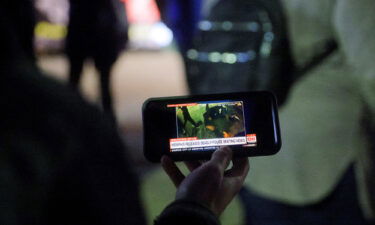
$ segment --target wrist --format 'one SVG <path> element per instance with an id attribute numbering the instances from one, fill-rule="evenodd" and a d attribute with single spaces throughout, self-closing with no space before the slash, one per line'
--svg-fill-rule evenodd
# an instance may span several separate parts
<path id="1" fill-rule="evenodd" d="M 185 199 L 179 199 L 173 202 L 166 207 L 162 213 L 155 222 L 155 224 L 163 224 L 165 221 L 178 224 L 193 224 L 198 225 L 215 224 L 219 224 L 218 218 L 210 208 L 198 201 L 192 199 L 188 199 L 184 198 Z"/>

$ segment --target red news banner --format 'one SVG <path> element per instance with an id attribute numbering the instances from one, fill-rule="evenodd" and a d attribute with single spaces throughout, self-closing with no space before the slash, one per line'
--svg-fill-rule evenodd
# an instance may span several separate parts
<path id="1" fill-rule="evenodd" d="M 176 138 L 170 139 L 170 148 L 172 152 L 175 149 L 183 149 L 187 148 L 204 147 L 216 146 L 235 145 L 243 145 L 251 143 L 255 143 L 257 142 L 255 134 L 248 134 L 247 136 L 241 137 L 220 138 L 206 139 L 197 139 L 196 137 L 180 138 Z"/>

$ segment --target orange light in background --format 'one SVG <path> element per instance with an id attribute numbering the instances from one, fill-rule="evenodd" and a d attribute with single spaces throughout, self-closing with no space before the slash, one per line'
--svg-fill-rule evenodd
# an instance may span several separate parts
<path id="1" fill-rule="evenodd" d="M 165 25 L 161 20 L 160 13 L 155 0 L 120 0 L 125 4 L 125 8 L 129 25 L 129 48 L 136 49 L 158 49 L 166 47 L 172 43 L 173 39 L 173 35 L 171 31 Z"/>
<path id="2" fill-rule="evenodd" d="M 160 21 L 160 14 L 157 6 L 154 0 L 120 0 L 126 4 L 126 11 L 128 20 L 130 24 L 152 24 L 156 23 Z"/>

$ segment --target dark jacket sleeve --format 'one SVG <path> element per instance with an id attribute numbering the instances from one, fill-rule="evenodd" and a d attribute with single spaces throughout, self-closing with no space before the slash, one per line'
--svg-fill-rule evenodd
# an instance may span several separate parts
<path id="1" fill-rule="evenodd" d="M 173 202 L 168 206 L 164 210 L 156 220 L 155 219 L 154 225 L 193 225 L 191 224 L 198 225 L 219 225 L 220 223 L 217 217 L 213 213 L 213 212 L 203 205 L 199 203 L 193 201 L 187 200 L 178 200 Z"/>

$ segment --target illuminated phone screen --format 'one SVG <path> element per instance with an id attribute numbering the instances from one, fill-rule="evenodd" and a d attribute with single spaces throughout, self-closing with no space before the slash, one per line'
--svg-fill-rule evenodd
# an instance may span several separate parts
<path id="1" fill-rule="evenodd" d="M 246 125 L 246 118 L 244 112 L 244 105 L 243 101 L 205 101 L 200 102 L 177 104 L 171 104 L 167 105 L 168 108 L 172 108 L 175 112 L 176 128 L 176 133 L 175 137 L 169 139 L 169 147 L 170 152 L 189 151 L 208 151 L 215 150 L 221 146 L 226 146 L 239 145 L 243 147 L 255 147 L 257 143 L 256 134 L 247 132 Z"/>
<path id="2" fill-rule="evenodd" d="M 146 158 L 153 162 L 158 162 L 161 156 L 166 154 L 170 156 L 175 160 L 208 159 L 212 153 L 221 146 L 230 146 L 233 150 L 234 157 L 269 155 L 274 154 L 281 148 L 281 143 L 278 120 L 276 100 L 272 94 L 268 92 L 248 92 L 246 93 L 233 93 L 209 95 L 169 97 L 148 99 L 144 104 L 143 111 L 144 139 L 144 153 Z"/>

